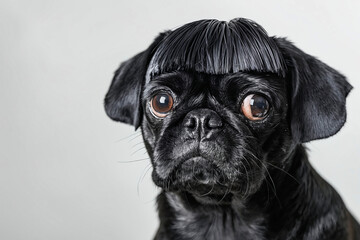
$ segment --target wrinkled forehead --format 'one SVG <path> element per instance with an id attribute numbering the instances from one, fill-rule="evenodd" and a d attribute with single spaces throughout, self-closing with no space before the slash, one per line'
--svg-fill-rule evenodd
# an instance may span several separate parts
<path id="1" fill-rule="evenodd" d="M 235 19 L 228 22 L 213 20 L 201 20 L 187 24 L 172 31 L 160 42 L 155 51 L 149 65 L 146 78 L 147 82 L 151 80 L 154 76 L 175 71 L 184 71 L 189 70 L 201 73 L 214 74 L 224 74 L 240 72 L 248 72 L 271 73 L 280 76 L 284 76 L 285 70 L 283 57 L 278 47 L 273 39 L 267 35 L 266 31 L 260 26 L 254 22 L 246 19 Z"/>

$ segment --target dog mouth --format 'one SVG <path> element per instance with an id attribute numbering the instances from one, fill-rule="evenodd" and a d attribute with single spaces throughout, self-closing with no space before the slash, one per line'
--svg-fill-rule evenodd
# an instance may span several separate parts
<path id="1" fill-rule="evenodd" d="M 199 155 L 200 156 L 194 156 L 184 161 L 175 168 L 169 176 L 168 179 L 171 184 L 168 190 L 176 191 L 180 190 L 184 190 L 191 193 L 194 193 L 194 195 L 199 197 L 208 196 L 210 197 L 219 195 L 223 196 L 225 191 L 230 193 L 231 184 L 228 183 L 230 182 L 225 175 L 218 166 L 208 159 L 204 157 Z"/>
<path id="2" fill-rule="evenodd" d="M 172 183 L 169 190 L 174 191 L 183 191 L 189 193 L 198 202 L 205 204 L 227 204 L 231 203 L 233 196 L 232 189 L 232 185 L 220 168 L 204 157 L 200 156 L 195 156 L 188 159 L 178 166 L 169 177 L 170 177 Z"/>
<path id="3" fill-rule="evenodd" d="M 219 145 L 214 142 L 207 142 L 199 144 L 198 142 L 191 142 L 188 144 L 180 144 L 174 148 L 170 154 L 157 155 L 154 162 L 153 180 L 155 184 L 166 191 L 175 192 L 187 192 L 205 202 L 227 202 L 234 195 L 241 197 L 245 197 L 255 190 L 258 184 L 261 180 L 261 169 L 255 165 L 251 165 L 255 160 L 251 161 L 251 155 L 244 155 L 240 148 L 233 152 L 227 151 L 223 145 Z"/>
<path id="4" fill-rule="evenodd" d="M 181 164 L 177 167 L 176 167 L 171 175 L 180 181 L 187 182 L 191 181 L 195 181 L 201 184 L 212 184 L 214 180 L 214 177 L 218 175 L 218 167 L 205 158 L 201 156 L 195 156 L 186 160 Z"/>

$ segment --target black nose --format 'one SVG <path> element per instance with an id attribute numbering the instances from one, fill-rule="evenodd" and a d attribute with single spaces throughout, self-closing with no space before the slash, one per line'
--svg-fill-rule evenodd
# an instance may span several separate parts
<path id="1" fill-rule="evenodd" d="M 183 123 L 185 129 L 190 137 L 200 140 L 205 139 L 209 139 L 213 134 L 221 129 L 223 125 L 222 121 L 219 115 L 215 111 L 208 109 L 202 108 L 204 109 L 198 109 L 190 111 L 185 117 Z"/>

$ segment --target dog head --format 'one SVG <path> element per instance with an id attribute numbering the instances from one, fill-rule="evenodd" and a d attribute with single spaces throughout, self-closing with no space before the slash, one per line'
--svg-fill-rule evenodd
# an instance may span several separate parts
<path id="1" fill-rule="evenodd" d="M 105 109 L 111 119 L 134 125 L 136 129 L 141 126 L 144 142 L 153 165 L 152 176 L 155 184 L 168 191 L 184 191 L 192 194 L 199 199 L 209 201 L 230 197 L 235 194 L 244 198 L 256 192 L 264 182 L 268 171 L 272 168 L 284 169 L 291 164 L 288 159 L 296 145 L 316 139 L 326 138 L 338 132 L 344 124 L 346 117 L 345 105 L 346 97 L 352 87 L 340 73 L 313 57 L 301 51 L 284 38 L 269 37 L 262 27 L 247 19 L 235 19 L 229 22 L 214 20 L 203 20 L 190 23 L 171 31 L 160 34 L 149 48 L 123 63 L 116 72 L 105 100 Z"/>

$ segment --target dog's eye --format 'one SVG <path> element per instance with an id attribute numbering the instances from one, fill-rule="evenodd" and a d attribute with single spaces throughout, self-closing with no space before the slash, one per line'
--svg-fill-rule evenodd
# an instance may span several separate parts
<path id="1" fill-rule="evenodd" d="M 164 117 L 165 117 L 172 108 L 173 106 L 173 100 L 172 96 L 167 93 L 159 93 L 153 97 L 150 102 L 150 105 L 152 113 L 157 117 L 163 118 Z"/>
<path id="2" fill-rule="evenodd" d="M 243 101 L 241 107 L 243 114 L 249 119 L 254 121 L 263 119 L 266 115 L 268 112 L 269 108 L 269 104 L 267 100 L 263 97 L 259 95 L 253 94 L 249 94 Z"/>

